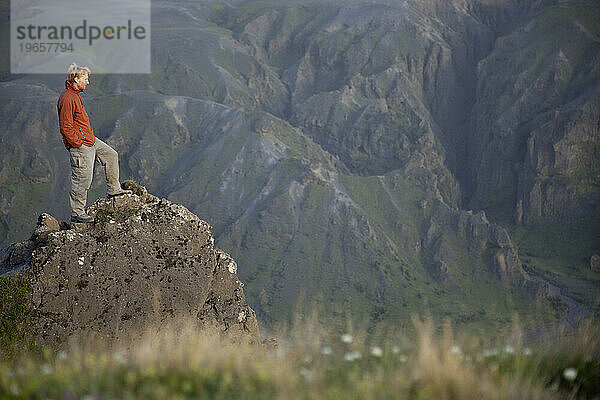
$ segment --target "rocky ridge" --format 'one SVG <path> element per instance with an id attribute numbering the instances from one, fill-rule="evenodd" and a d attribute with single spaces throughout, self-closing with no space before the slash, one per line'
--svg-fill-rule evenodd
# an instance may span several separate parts
<path id="1" fill-rule="evenodd" d="M 259 343 L 259 330 L 254 311 L 246 304 L 242 283 L 237 276 L 237 264 L 227 253 L 215 248 L 210 225 L 182 206 L 149 194 L 144 188 L 130 182 L 124 186 L 133 189 L 135 194 L 111 199 L 100 199 L 88 208 L 88 214 L 95 216 L 95 222 L 88 224 L 74 224 L 72 228 L 47 214 L 40 215 L 38 226 L 30 240 L 10 246 L 0 254 L 0 273 L 5 276 L 16 275 L 23 278 L 29 288 L 27 299 L 29 326 L 39 343 L 60 344 L 73 337 L 90 335 L 109 340 L 134 339 L 148 328 L 159 329 L 173 322 L 190 319 L 197 321 L 200 326 L 217 328 L 230 339 Z"/>

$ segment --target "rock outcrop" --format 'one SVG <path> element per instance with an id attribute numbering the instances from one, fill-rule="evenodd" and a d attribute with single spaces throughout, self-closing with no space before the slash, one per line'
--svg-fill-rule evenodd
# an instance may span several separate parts
<path id="1" fill-rule="evenodd" d="M 489 222 L 484 211 L 473 213 L 471 210 L 467 211 L 451 209 L 439 201 L 435 206 L 435 210 L 420 243 L 424 251 L 423 263 L 428 267 L 429 272 L 442 281 L 452 281 L 448 265 L 457 261 L 456 248 L 450 244 L 453 236 L 468 243 L 466 250 L 469 258 L 475 261 L 480 271 L 488 269 L 502 282 L 518 286 L 524 286 L 530 279 L 519 258 L 517 249 L 513 244 L 507 231 L 499 225 Z"/>
<path id="2" fill-rule="evenodd" d="M 0 274 L 19 274 L 30 287 L 28 302 L 30 326 L 39 342 L 55 345 L 63 343 L 72 336 L 93 335 L 109 340 L 132 339 L 149 327 L 159 329 L 179 319 L 195 319 L 202 326 L 216 327 L 227 336 L 237 341 L 259 343 L 259 331 L 254 311 L 246 304 L 242 282 L 238 279 L 236 262 L 227 254 L 215 248 L 210 225 L 182 206 L 149 194 L 145 189 L 130 182 L 129 186 L 135 193 L 112 199 L 100 199 L 87 209 L 95 218 L 95 223 L 75 224 L 70 228 L 47 214 L 40 216 L 38 226 L 30 240 L 13 245 L 0 254 Z"/>
<path id="3" fill-rule="evenodd" d="M 589 266 L 590 270 L 595 271 L 600 271 L 600 255 L 596 254 L 591 256 L 589 262 Z"/>

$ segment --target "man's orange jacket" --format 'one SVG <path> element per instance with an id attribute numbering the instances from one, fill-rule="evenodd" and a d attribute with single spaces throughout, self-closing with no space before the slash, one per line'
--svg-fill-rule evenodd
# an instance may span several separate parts
<path id="1" fill-rule="evenodd" d="M 95 137 L 89 121 L 89 117 L 86 111 L 79 91 L 73 87 L 71 82 L 67 80 L 65 83 L 65 89 L 59 97 L 57 105 L 60 129 L 66 149 L 79 148 L 83 145 L 89 146 L 93 146 L 95 142 Z"/>

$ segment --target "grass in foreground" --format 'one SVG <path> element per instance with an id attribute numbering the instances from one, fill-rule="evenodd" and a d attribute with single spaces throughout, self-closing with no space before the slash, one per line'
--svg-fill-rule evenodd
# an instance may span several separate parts
<path id="1" fill-rule="evenodd" d="M 323 336 L 303 331 L 288 336 L 290 342 L 272 350 L 256 347 L 232 344 L 218 339 L 214 334 L 200 333 L 183 323 L 168 333 L 154 334 L 149 331 L 142 340 L 129 347 L 77 346 L 69 350 L 28 353 L 0 360 L 0 399 L 7 399 L 346 399 L 600 399 L 600 347 L 598 339 L 599 328 L 586 325 L 576 334 L 556 342 L 529 348 L 513 343 L 495 348 L 480 345 L 476 338 L 454 339 L 450 333 L 435 339 L 430 325 L 416 321 L 417 334 L 413 339 L 405 338 L 385 343 L 366 343 L 359 335 Z"/>

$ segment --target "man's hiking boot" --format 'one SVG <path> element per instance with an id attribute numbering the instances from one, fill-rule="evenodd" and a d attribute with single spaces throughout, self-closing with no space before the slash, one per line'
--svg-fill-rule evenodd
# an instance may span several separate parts
<path id="1" fill-rule="evenodd" d="M 94 218 L 91 216 L 86 214 L 82 216 L 72 216 L 71 219 L 71 223 L 90 223 L 94 221 Z"/>
<path id="2" fill-rule="evenodd" d="M 128 194 L 132 194 L 134 193 L 130 190 L 124 190 L 122 189 L 121 191 L 111 194 L 107 194 L 107 198 L 110 199 L 111 199 Z"/>

